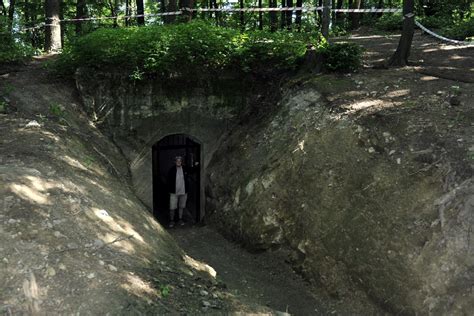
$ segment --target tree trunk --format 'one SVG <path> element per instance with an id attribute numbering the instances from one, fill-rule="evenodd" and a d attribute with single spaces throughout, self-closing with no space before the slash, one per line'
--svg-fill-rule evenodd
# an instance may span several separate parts
<path id="1" fill-rule="evenodd" d="M 287 11 L 286 14 L 286 26 L 288 30 L 291 30 L 292 22 L 293 11 Z M 293 7 L 293 0 L 287 0 L 287 7 Z"/>
<path id="2" fill-rule="evenodd" d="M 86 13 L 86 0 L 77 0 L 76 7 L 76 18 L 79 19 L 84 18 L 87 16 Z M 76 34 L 78 35 L 82 34 L 82 26 L 83 22 L 81 21 L 76 21 L 75 30 Z"/>
<path id="3" fill-rule="evenodd" d="M 333 24 L 337 23 L 336 22 L 336 14 L 333 13 L 331 16 L 332 25 Z M 336 2 L 335 0 L 331 0 L 331 9 L 334 10 L 336 9 Z M 333 12 L 332 10 L 331 12 Z"/>
<path id="4" fill-rule="evenodd" d="M 359 28 L 360 20 L 360 13 L 352 13 L 350 14 L 351 18 L 351 27 L 352 29 L 356 29 Z M 352 8 L 355 9 L 360 9 L 362 0 L 354 0 Z"/>
<path id="5" fill-rule="evenodd" d="M 179 3 L 179 7 L 182 8 L 186 8 L 193 9 L 194 7 L 194 0 L 180 0 Z M 193 12 L 189 11 L 184 11 L 183 14 L 184 18 L 185 17 L 188 22 L 192 20 L 193 14 Z"/>
<path id="6" fill-rule="evenodd" d="M 259 12 L 258 15 L 258 28 L 259 30 L 263 30 L 263 12 Z M 262 0 L 258 0 L 258 8 L 262 9 Z"/>
<path id="7" fill-rule="evenodd" d="M 277 12 L 273 11 L 272 11 L 269 13 L 270 17 L 270 23 L 271 31 L 274 32 L 277 30 L 278 26 L 278 21 Z M 277 6 L 277 0 L 269 0 L 269 7 L 272 8 L 276 8 Z"/>
<path id="8" fill-rule="evenodd" d="M 137 14 L 138 15 L 143 15 L 144 13 L 144 4 L 143 0 L 136 0 Z M 138 16 L 137 19 L 137 24 L 140 25 L 144 25 L 145 23 L 145 18 L 142 16 Z"/>
<path id="9" fill-rule="evenodd" d="M 240 13 L 240 25 L 242 30 L 246 29 L 245 28 L 244 12 L 242 10 Z M 243 9 L 244 7 L 244 0 L 239 0 L 239 5 L 240 9 Z"/>
<path id="10" fill-rule="evenodd" d="M 45 50 L 51 53 L 58 52 L 61 48 L 61 28 L 59 19 L 60 13 L 60 4 L 59 0 L 46 0 L 45 5 L 46 22 L 45 31 Z"/>
<path id="11" fill-rule="evenodd" d="M 31 18 L 30 13 L 31 10 L 29 0 L 25 0 L 24 3 L 24 13 L 25 25 L 29 26 Z M 29 31 L 27 31 L 28 36 L 29 35 Z M 0 0 L 1 1 L 3 0 Z"/>
<path id="12" fill-rule="evenodd" d="M 384 0 L 379 0 L 379 2 L 377 8 L 379 9 L 383 9 L 384 7 Z M 378 16 L 380 18 L 383 14 L 384 13 L 379 13 L 375 15 Z"/>
<path id="13" fill-rule="evenodd" d="M 336 3 L 336 9 L 342 9 L 344 2 L 344 0 L 337 0 Z M 337 21 L 338 20 L 343 18 L 343 13 L 341 12 L 337 12 L 336 17 Z"/>
<path id="14" fill-rule="evenodd" d="M 319 10 L 317 11 L 318 15 L 320 21 L 322 18 L 322 11 Z M 323 0 L 318 0 L 318 7 L 322 7 L 323 5 Z"/>
<path id="15" fill-rule="evenodd" d="M 168 5 L 168 6 L 166 9 L 167 12 L 172 12 L 177 11 L 177 0 L 169 0 Z M 165 23 L 172 23 L 176 20 L 176 16 L 174 15 L 169 15 L 171 16 L 166 16 L 165 21 Z"/>
<path id="16" fill-rule="evenodd" d="M 297 25 L 297 29 L 299 33 L 301 31 L 301 27 L 302 11 L 296 11 L 296 13 L 295 24 Z M 296 0 L 296 7 L 302 7 L 303 4 L 303 0 Z"/>
<path id="17" fill-rule="evenodd" d="M 8 17 L 8 28 L 9 32 L 11 32 L 13 28 L 13 24 L 15 9 L 16 0 L 10 0 L 9 4 Z"/>
<path id="18" fill-rule="evenodd" d="M 329 38 L 329 28 L 330 20 L 331 0 L 323 0 L 323 5 L 322 24 L 322 28 L 321 32 L 323 36 L 327 41 Z"/>
<path id="19" fill-rule="evenodd" d="M 414 0 L 404 0 L 403 5 L 403 15 L 404 17 L 402 34 L 397 49 L 393 55 L 388 62 L 388 66 L 401 67 L 408 65 L 408 59 L 410 55 L 411 47 L 414 34 L 415 21 L 414 8 Z"/>
<path id="20" fill-rule="evenodd" d="M 125 17 L 126 15 L 125 22 L 125 26 L 130 26 L 130 19 L 127 17 L 130 16 L 130 0 L 126 0 L 125 3 Z"/>
<path id="21" fill-rule="evenodd" d="M 281 11 L 280 16 L 280 28 L 283 30 L 285 28 L 286 18 L 286 13 L 283 11 Z M 286 0 L 281 0 L 281 6 L 282 8 L 286 7 Z"/>
<path id="22" fill-rule="evenodd" d="M 61 21 L 64 20 L 64 8 L 65 4 L 63 0 L 59 0 L 60 11 L 59 12 L 59 18 Z M 61 27 L 61 47 L 64 47 L 64 43 L 65 33 L 66 27 Z"/>

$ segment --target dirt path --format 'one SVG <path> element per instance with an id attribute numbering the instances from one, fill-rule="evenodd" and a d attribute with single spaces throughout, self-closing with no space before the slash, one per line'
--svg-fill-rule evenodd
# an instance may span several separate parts
<path id="1" fill-rule="evenodd" d="M 446 79 L 468 83 L 474 83 L 474 47 L 460 46 L 441 42 L 417 30 L 413 39 L 411 54 L 409 60 L 415 71 L 423 74 Z M 356 43 L 362 46 L 366 49 L 364 56 L 364 65 L 369 68 L 381 64 L 391 56 L 396 49 L 400 38 L 399 34 L 376 35 L 372 30 L 362 29 L 346 37 L 336 38 L 335 41 L 348 41 Z"/>
<path id="2" fill-rule="evenodd" d="M 311 293 L 311 289 L 305 281 L 290 268 L 281 254 L 275 253 L 264 253 L 254 254 L 250 253 L 238 245 L 228 241 L 209 227 L 186 227 L 171 230 L 169 231 L 179 244 L 189 255 L 210 265 L 217 271 L 217 275 L 227 285 L 231 292 L 248 305 L 265 305 L 275 310 L 289 313 L 293 315 L 316 315 L 329 314 L 333 311 L 329 306 L 327 297 L 318 297 Z"/>

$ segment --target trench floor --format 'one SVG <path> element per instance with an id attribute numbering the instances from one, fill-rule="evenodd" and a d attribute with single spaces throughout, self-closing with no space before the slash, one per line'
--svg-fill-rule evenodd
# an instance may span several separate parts
<path id="1" fill-rule="evenodd" d="M 273 310 L 294 315 L 323 315 L 339 313 L 339 308 L 328 302 L 328 298 L 318 295 L 285 261 L 284 255 L 278 252 L 250 253 L 239 245 L 227 240 L 220 234 L 209 227 L 185 226 L 168 230 L 187 254 L 196 259 L 206 263 L 216 270 L 218 278 L 227 285 L 230 291 L 244 303 L 250 306 L 255 305 L 267 306 Z"/>

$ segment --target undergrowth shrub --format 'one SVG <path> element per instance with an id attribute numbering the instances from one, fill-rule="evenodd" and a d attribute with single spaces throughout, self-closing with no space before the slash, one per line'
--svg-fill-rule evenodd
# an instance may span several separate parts
<path id="1" fill-rule="evenodd" d="M 403 20 L 402 16 L 399 14 L 385 14 L 379 18 L 375 24 L 376 28 L 382 31 L 397 31 L 402 30 L 402 26 Z"/>
<path id="2" fill-rule="evenodd" d="M 159 26 L 138 27 L 114 29 L 100 29 L 79 39 L 63 52 L 55 64 L 56 70 L 63 74 L 72 74 L 77 67 L 84 66 L 111 71 L 115 69 L 128 71 L 134 79 L 140 79 L 145 75 L 156 75 L 161 76 L 199 74 L 203 72 L 210 73 L 217 72 L 228 69 L 246 72 L 283 71 L 294 69 L 305 54 L 308 44 L 318 41 L 317 36 L 284 32 L 255 31 L 242 33 L 235 29 L 214 26 L 201 21 L 196 22 Z"/>
<path id="3" fill-rule="evenodd" d="M 354 71 L 358 69 L 361 65 L 361 59 L 363 51 L 362 47 L 354 43 L 336 43 L 334 44 L 330 44 L 323 48 L 323 55 L 325 59 L 325 65 L 328 70 L 333 71 L 339 72 L 350 71 Z"/>
<path id="4" fill-rule="evenodd" d="M 459 40 L 474 40 L 474 18 L 470 18 L 472 19 L 462 21 L 454 25 L 449 26 L 442 29 L 441 34 L 449 38 Z"/>
<path id="5" fill-rule="evenodd" d="M 451 22 L 450 20 L 445 17 L 441 16 L 427 16 L 419 18 L 419 21 L 422 25 L 430 29 L 439 29 L 447 27 Z"/>
<path id="6" fill-rule="evenodd" d="M 7 25 L 7 21 L 4 17 L 0 17 L 0 64 L 15 63 L 26 61 L 28 59 L 34 54 L 35 50 L 32 46 L 25 43 L 18 37 L 14 37 L 8 29 Z"/>

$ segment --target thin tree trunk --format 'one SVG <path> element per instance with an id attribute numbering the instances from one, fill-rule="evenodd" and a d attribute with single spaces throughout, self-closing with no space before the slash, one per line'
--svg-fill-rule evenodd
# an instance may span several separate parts
<path id="1" fill-rule="evenodd" d="M 9 4 L 8 17 L 8 28 L 9 32 L 11 32 L 13 28 L 13 24 L 15 9 L 16 0 L 10 0 Z"/>
<path id="2" fill-rule="evenodd" d="M 277 12 L 273 11 L 272 11 L 269 13 L 270 17 L 270 23 L 271 31 L 274 32 L 277 30 L 278 26 L 278 21 Z M 277 6 L 277 0 L 269 0 L 269 7 L 272 8 L 276 8 Z"/>
<path id="3" fill-rule="evenodd" d="M 319 20 L 322 20 L 322 11 L 318 10 L 317 12 L 319 17 Z M 318 0 L 318 6 L 321 7 L 323 6 L 323 0 Z"/>
<path id="4" fill-rule="evenodd" d="M 286 26 L 288 30 L 291 30 L 292 25 L 292 21 L 293 11 L 287 11 L 286 14 Z M 293 7 L 293 0 L 287 0 L 287 7 Z"/>
<path id="5" fill-rule="evenodd" d="M 167 10 L 167 12 L 172 12 L 177 11 L 177 0 L 169 0 L 168 7 L 166 8 Z M 174 15 L 169 15 L 171 16 L 167 16 L 165 20 L 165 23 L 172 23 L 176 20 L 176 16 Z"/>
<path id="6" fill-rule="evenodd" d="M 331 0 L 331 9 L 334 10 L 336 9 L 336 4 L 335 0 Z M 333 24 L 335 24 L 336 20 L 336 14 L 333 13 L 331 16 L 332 25 Z"/>
<path id="7" fill-rule="evenodd" d="M 58 52 L 61 48 L 61 28 L 59 19 L 60 15 L 60 5 L 59 0 L 46 0 L 45 5 L 46 22 L 45 31 L 45 50 L 49 52 Z"/>
<path id="8" fill-rule="evenodd" d="M 404 17 L 402 34 L 397 49 L 393 55 L 388 62 L 388 66 L 401 67 L 408 65 L 408 59 L 410 55 L 411 47 L 414 34 L 415 21 L 414 8 L 414 0 L 404 0 L 403 5 L 403 13 Z"/>
<path id="9" fill-rule="evenodd" d="M 77 0 L 76 7 L 76 18 L 79 19 L 84 18 L 87 16 L 86 13 L 86 0 Z M 76 21 L 75 30 L 76 34 L 78 35 L 82 34 L 82 28 L 83 22 L 81 21 Z"/>
<path id="10" fill-rule="evenodd" d="M 301 25 L 302 11 L 296 11 L 295 24 L 297 25 L 297 29 L 299 33 L 301 30 Z M 303 3 L 303 0 L 296 0 L 296 6 L 298 7 L 302 7 Z"/>
<path id="11" fill-rule="evenodd" d="M 244 30 L 245 26 L 244 13 L 242 10 L 240 13 L 240 25 L 242 30 Z M 243 9 L 244 7 L 244 0 L 239 0 L 239 5 L 240 9 Z"/>
<path id="12" fill-rule="evenodd" d="M 379 0 L 377 7 L 379 9 L 383 9 L 384 7 L 384 0 Z M 380 13 L 376 14 L 376 16 L 380 17 L 384 14 L 383 13 Z"/>
<path id="13" fill-rule="evenodd" d="M 125 24 L 127 27 L 130 26 L 130 19 L 128 17 L 129 15 L 130 17 L 130 0 L 126 0 L 125 5 L 125 15 L 127 16 L 125 19 Z"/>
<path id="14" fill-rule="evenodd" d="M 63 0 L 59 0 L 59 4 L 60 8 L 59 17 L 61 21 L 64 19 L 64 5 L 65 5 Z M 63 48 L 64 44 L 65 32 L 66 27 L 61 27 L 61 45 Z"/>
<path id="15" fill-rule="evenodd" d="M 116 28 L 118 27 L 118 19 L 117 15 L 118 5 L 118 1 L 116 0 L 109 0 L 108 4 L 109 6 L 110 12 L 111 10 L 111 15 L 114 19 L 113 20 L 113 27 Z"/>
<path id="16" fill-rule="evenodd" d="M 137 14 L 138 15 L 143 15 L 144 13 L 144 4 L 143 0 L 136 0 Z M 144 25 L 145 23 L 145 19 L 143 16 L 139 16 L 138 18 L 137 16 L 137 24 L 140 25 Z"/>
<path id="17" fill-rule="evenodd" d="M 359 27 L 360 17 L 360 13 L 352 13 L 350 14 L 351 18 L 351 27 L 352 29 L 356 29 Z M 361 0 L 354 0 L 352 8 L 355 9 L 360 9 L 361 4 Z"/>
<path id="18" fill-rule="evenodd" d="M 286 13 L 283 11 L 281 11 L 280 16 L 280 28 L 283 30 L 285 28 L 286 20 Z M 282 8 L 286 7 L 286 0 L 281 0 L 281 6 Z"/>
<path id="19" fill-rule="evenodd" d="M 194 7 L 194 0 L 180 0 L 179 5 L 180 8 L 186 8 L 193 9 Z M 189 11 L 184 11 L 183 15 L 186 17 L 188 22 L 192 20 L 193 14 L 193 12 Z"/>
<path id="20" fill-rule="evenodd" d="M 259 30 L 263 30 L 263 12 L 259 12 L 258 15 L 258 28 Z M 262 0 L 258 0 L 258 8 L 262 9 Z"/>
<path id="21" fill-rule="evenodd" d="M 210 6 L 209 0 L 205 0 L 202 2 L 202 6 L 205 8 L 209 8 Z M 202 12 L 201 17 L 203 19 L 207 18 L 206 17 L 206 13 L 204 12 Z M 212 16 L 210 15 L 209 17 L 211 18 Z"/>
<path id="22" fill-rule="evenodd" d="M 331 6 L 330 8 L 331 0 L 323 0 L 323 5 L 322 24 L 322 28 L 321 32 L 322 34 L 326 39 L 327 41 L 329 38 L 329 32 L 330 16 L 330 12 Z"/>
<path id="23" fill-rule="evenodd" d="M 337 0 L 336 5 L 336 9 L 342 9 L 342 8 L 344 1 L 345 0 Z M 343 18 L 343 13 L 341 12 L 337 12 L 336 16 L 336 20 L 339 20 Z"/>
<path id="24" fill-rule="evenodd" d="M 349 25 L 351 23 L 352 15 L 351 13 L 346 13 L 345 16 L 347 25 Z M 353 4 L 354 0 L 348 0 L 348 7 L 350 10 L 353 6 Z"/>

